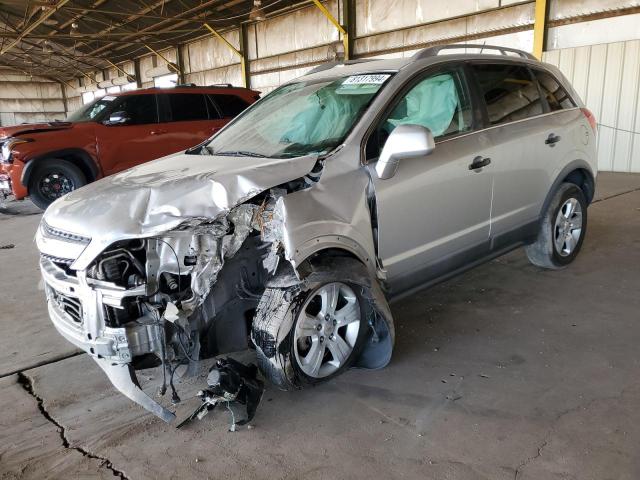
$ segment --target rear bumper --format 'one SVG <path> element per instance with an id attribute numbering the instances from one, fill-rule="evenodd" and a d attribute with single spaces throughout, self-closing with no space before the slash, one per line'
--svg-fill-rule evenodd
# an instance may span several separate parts
<path id="1" fill-rule="evenodd" d="M 12 163 L 0 163 L 0 195 L 14 195 L 17 200 L 25 198 L 28 194 L 27 186 L 22 185 L 21 180 L 22 173 L 24 169 L 24 163 L 16 160 Z"/>

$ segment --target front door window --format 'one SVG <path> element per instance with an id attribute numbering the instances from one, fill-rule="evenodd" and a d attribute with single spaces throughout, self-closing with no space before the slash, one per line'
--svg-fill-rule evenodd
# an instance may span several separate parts
<path id="1" fill-rule="evenodd" d="M 434 73 L 420 80 L 403 96 L 385 119 L 379 126 L 369 142 L 367 149 L 367 159 L 377 158 L 390 133 L 399 125 L 414 124 L 423 126 L 431 130 L 434 138 L 439 139 L 471 130 L 472 126 L 472 109 L 469 95 L 464 82 L 457 71 Z"/>

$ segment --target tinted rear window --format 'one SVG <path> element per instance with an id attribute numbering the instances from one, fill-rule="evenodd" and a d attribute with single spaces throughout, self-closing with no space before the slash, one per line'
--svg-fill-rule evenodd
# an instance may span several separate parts
<path id="1" fill-rule="evenodd" d="M 168 94 L 171 116 L 171 121 L 187 121 L 208 120 L 208 114 L 204 96 L 201 94 L 196 94 L 182 93 L 180 94 Z"/>
<path id="2" fill-rule="evenodd" d="M 215 94 L 209 96 L 218 107 L 221 112 L 223 117 L 234 117 L 236 116 L 249 106 L 248 102 L 235 95 L 223 94 Z"/>
<path id="3" fill-rule="evenodd" d="M 569 96 L 566 91 L 553 76 L 546 72 L 538 70 L 533 70 L 535 76 L 538 81 L 543 94 L 546 98 L 550 111 L 554 111 L 577 107 L 573 101 Z"/>
<path id="4" fill-rule="evenodd" d="M 533 80 L 527 67 L 513 64 L 483 64 L 472 65 L 482 94 L 484 98 L 490 123 L 496 125 L 523 119 L 544 113 L 537 84 Z"/>

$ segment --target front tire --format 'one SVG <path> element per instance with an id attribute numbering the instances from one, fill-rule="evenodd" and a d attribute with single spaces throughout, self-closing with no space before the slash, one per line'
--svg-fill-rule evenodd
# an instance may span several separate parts
<path id="1" fill-rule="evenodd" d="M 258 305 L 252 331 L 253 340 L 257 348 L 258 365 L 265 378 L 283 390 L 294 390 L 326 381 L 340 374 L 352 365 L 362 350 L 366 339 L 368 326 L 363 311 L 363 299 L 358 286 L 342 281 L 330 272 L 325 272 L 323 281 L 293 291 L 277 288 L 267 288 Z"/>
<path id="2" fill-rule="evenodd" d="M 61 159 L 42 160 L 42 164 L 38 166 L 31 176 L 28 187 L 29 195 L 33 203 L 38 207 L 44 210 L 54 201 L 64 195 L 74 190 L 83 186 L 87 183 L 86 178 L 80 169 L 70 162 Z"/>
<path id="3" fill-rule="evenodd" d="M 550 269 L 560 269 L 571 263 L 579 253 L 586 233 L 587 223 L 587 203 L 583 190 L 573 183 L 562 183 L 556 192 L 542 220 L 536 241 L 525 248 L 529 261 L 539 267 Z"/>

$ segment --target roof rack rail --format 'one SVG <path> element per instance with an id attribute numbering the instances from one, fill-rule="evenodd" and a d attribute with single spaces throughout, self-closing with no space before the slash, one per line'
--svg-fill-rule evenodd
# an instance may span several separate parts
<path id="1" fill-rule="evenodd" d="M 443 50 L 454 49 L 471 48 L 480 49 L 480 54 L 484 50 L 498 51 L 502 55 L 508 55 L 508 53 L 514 53 L 523 58 L 537 60 L 537 58 L 531 54 L 522 50 L 507 47 L 477 44 L 446 44 L 426 48 L 419 51 L 413 57 L 414 61 L 436 56 Z"/>
<path id="2" fill-rule="evenodd" d="M 339 65 L 349 65 L 362 63 L 374 61 L 380 59 L 372 58 L 365 58 L 361 59 L 355 59 L 344 61 L 334 61 L 328 62 L 321 64 L 307 72 L 306 75 L 312 74 L 327 70 Z"/>

